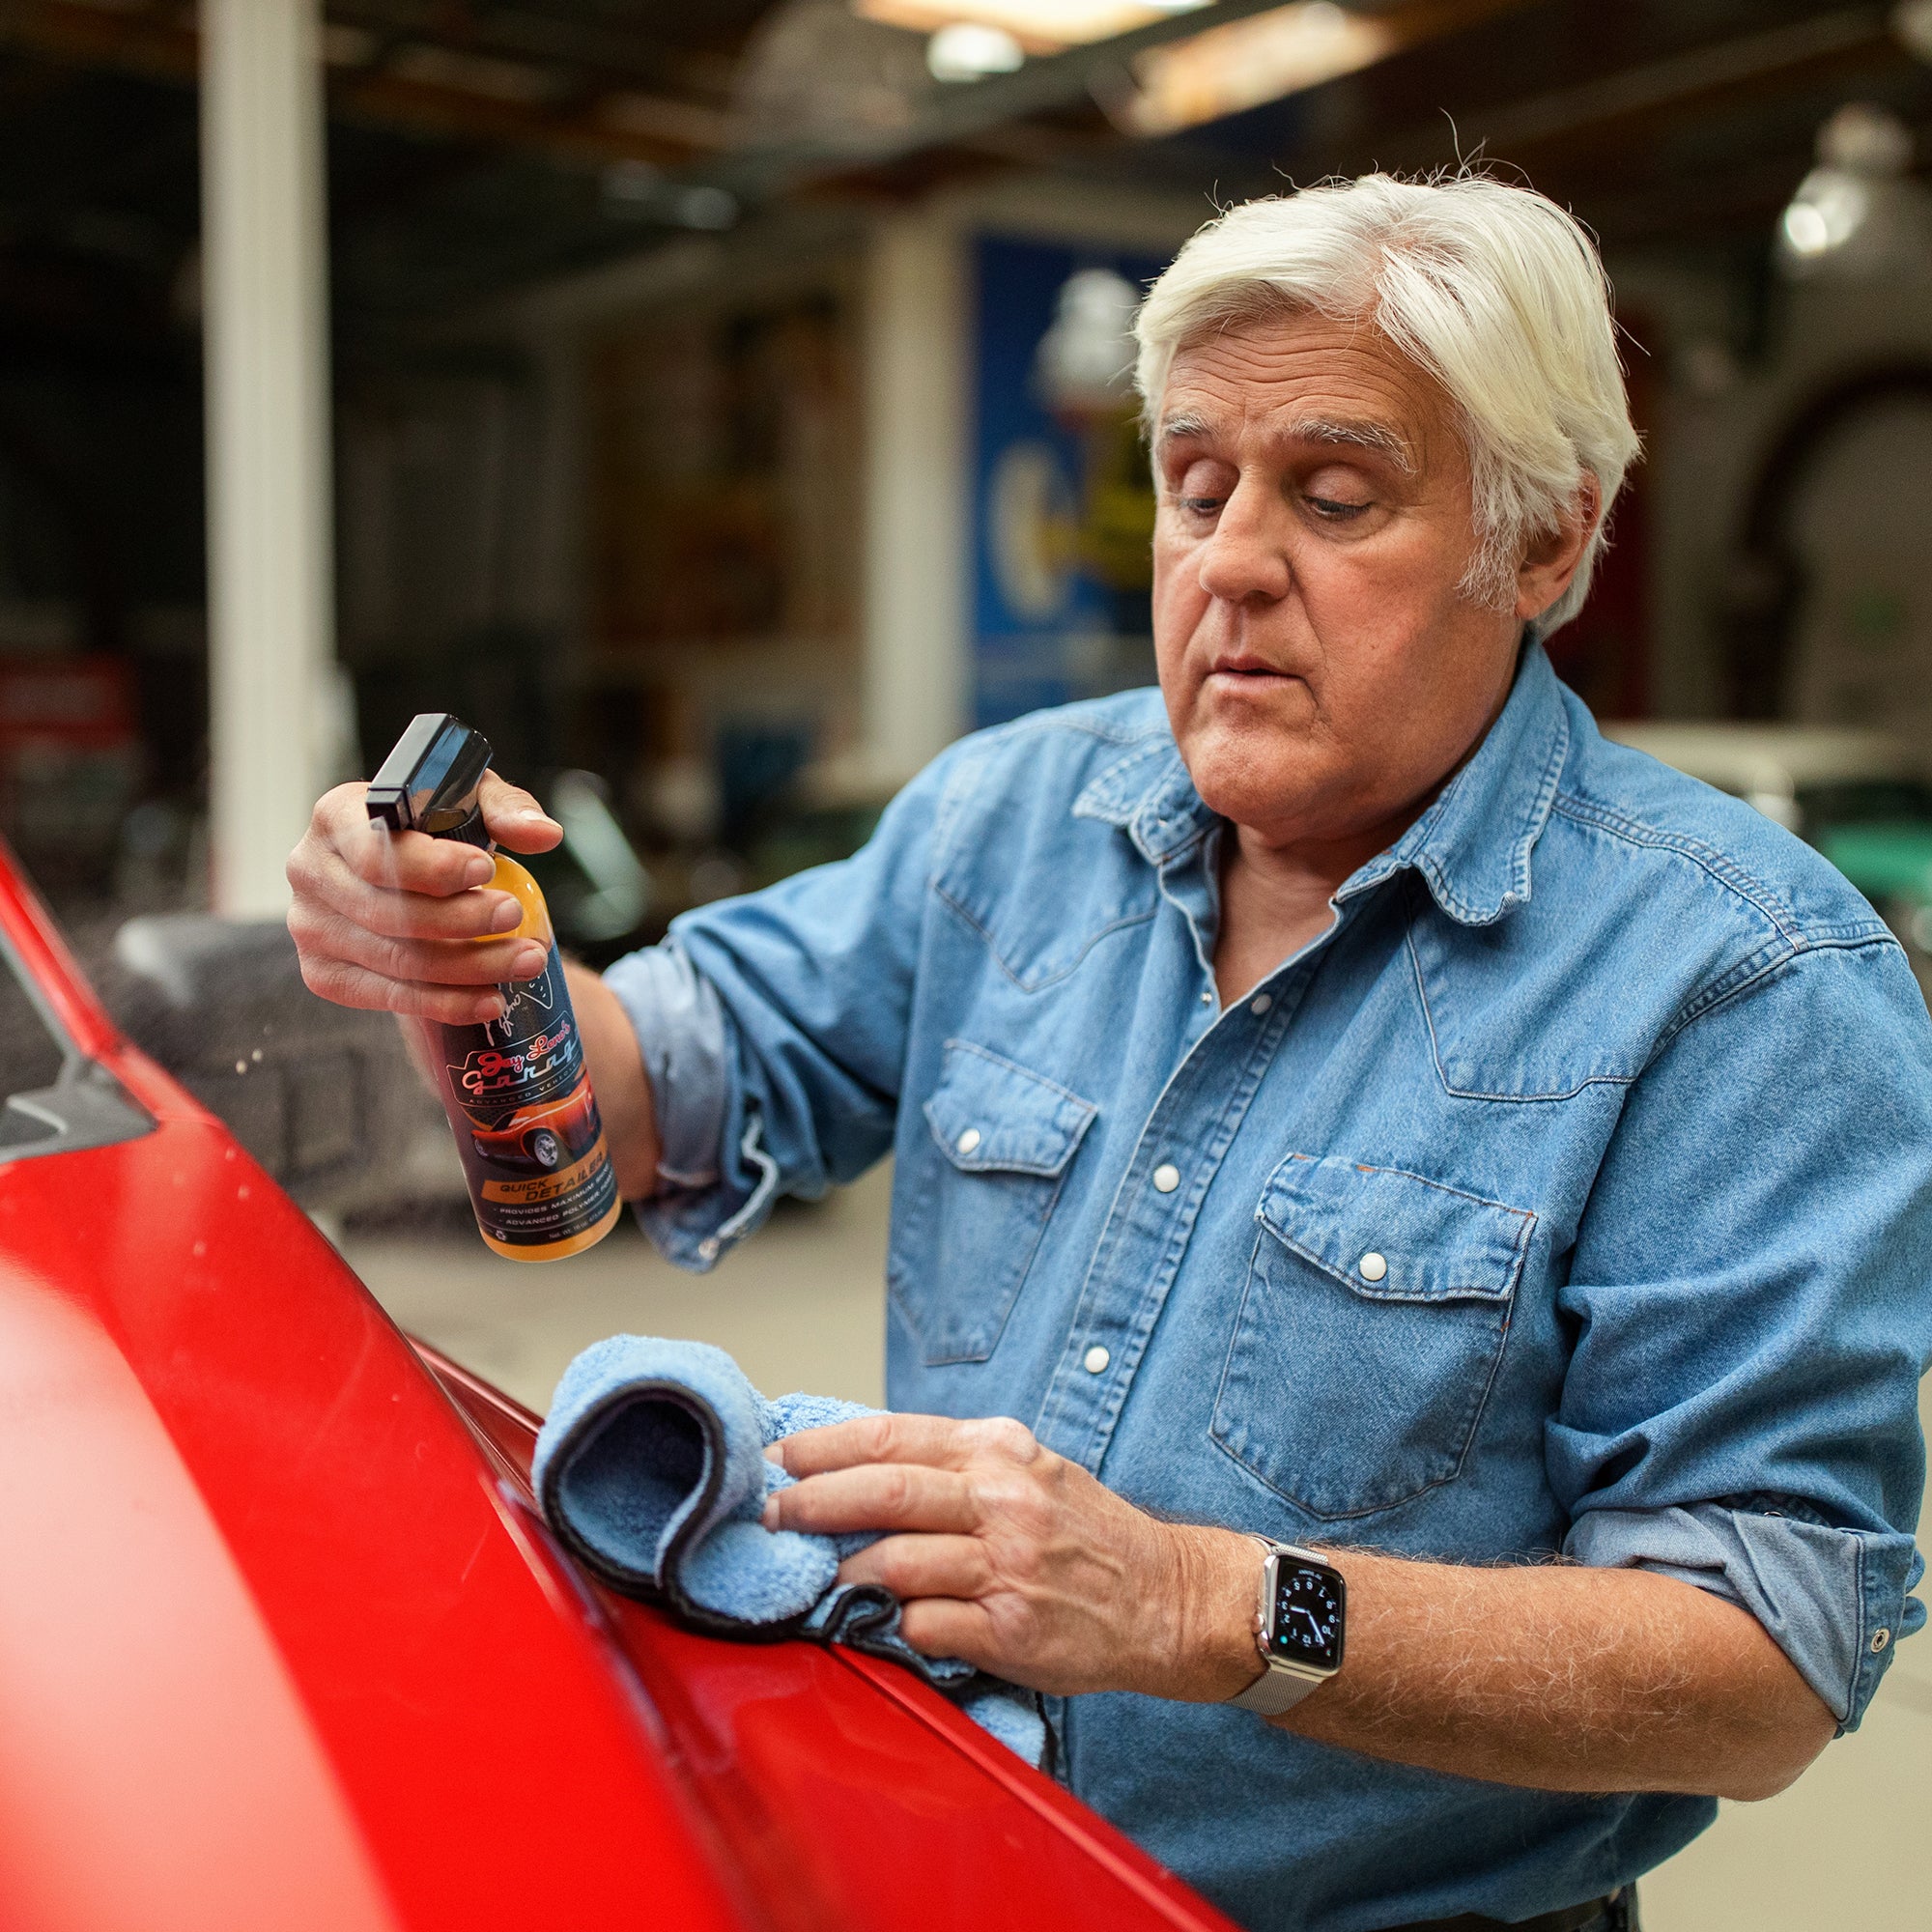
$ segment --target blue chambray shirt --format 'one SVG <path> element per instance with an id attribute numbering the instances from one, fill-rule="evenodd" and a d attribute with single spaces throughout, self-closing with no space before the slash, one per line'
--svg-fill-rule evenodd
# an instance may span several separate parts
<path id="1" fill-rule="evenodd" d="M 660 1108 L 668 1191 L 639 1210 L 664 1253 L 696 1268 L 754 1229 L 779 1192 L 813 1195 L 894 1153 L 888 1393 L 897 1409 L 1008 1415 L 1146 1508 L 1276 1537 L 1478 1564 L 1551 1558 L 1661 1570 L 1748 1608 L 1847 1727 L 1857 1722 L 1899 1639 L 1923 1623 L 1913 1537 L 1924 1472 L 1915 1393 L 1932 1345 L 1932 1024 L 1900 950 L 1871 909 L 1821 857 L 1751 810 L 1603 737 L 1532 643 L 1506 707 L 1478 752 L 1408 832 L 1336 892 L 1334 923 L 1232 1008 L 1219 1006 L 1211 972 L 1223 824 L 1199 800 L 1151 691 L 1040 714 L 960 742 L 905 789 L 857 857 L 679 920 L 668 942 L 608 974 L 636 1023 Z M 1544 1794 L 1379 1762 L 1272 1728 L 1248 1713 L 1119 1693 L 1069 1698 L 1059 1712 L 1071 1788 L 1249 1926 L 1350 1931 L 1472 1911 L 1514 1919 L 1604 1893 L 1679 1849 L 1716 1813 L 1702 1797 Z"/>

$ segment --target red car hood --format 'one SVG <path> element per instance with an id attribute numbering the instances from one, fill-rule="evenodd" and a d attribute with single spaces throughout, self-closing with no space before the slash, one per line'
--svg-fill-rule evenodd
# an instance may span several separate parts
<path id="1" fill-rule="evenodd" d="M 494 1926 L 866 1927 L 1224 1928 L 1226 1922 L 1079 1804 L 892 1665 L 804 1645 L 734 1646 L 682 1633 L 651 1610 L 601 1595 L 560 1555 L 532 1509 L 526 1477 L 533 1419 L 486 1385 L 409 1344 L 305 1218 L 212 1119 L 112 1032 L 37 909 L 0 866 L 0 928 L 80 1050 L 107 1068 L 156 1124 L 121 1144 L 0 1162 L 0 1918 L 7 1932 L 335 1932 Z"/>

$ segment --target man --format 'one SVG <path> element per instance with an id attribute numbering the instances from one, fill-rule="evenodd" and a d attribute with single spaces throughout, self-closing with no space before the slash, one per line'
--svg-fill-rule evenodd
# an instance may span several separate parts
<path id="1" fill-rule="evenodd" d="M 1577 226 L 1540 196 L 1475 177 L 1421 185 L 1374 177 L 1234 210 L 1184 248 L 1140 315 L 1141 369 L 1158 484 L 1154 614 L 1161 689 L 1045 714 L 963 741 L 907 788 L 857 858 L 681 920 L 665 946 L 572 982 L 621 1179 L 662 1251 L 700 1269 L 757 1226 L 780 1192 L 815 1193 L 895 1153 L 888 1418 L 792 1439 L 776 1524 L 895 1531 L 845 1566 L 903 1597 L 907 1636 L 1048 1692 L 1072 1786 L 1246 1923 L 1280 1928 L 1527 1922 L 1553 1932 L 1634 1923 L 1629 1885 L 1736 1799 L 1776 1793 L 1864 1708 L 1896 1640 L 1922 1622 L 1912 1539 L 1924 1465 L 1914 1403 L 1932 1321 L 1920 1261 L 1932 1224 L 1932 1028 L 1898 947 L 1839 875 L 1769 820 L 1600 737 L 1538 642 L 1579 607 L 1609 505 L 1634 453 L 1601 269 Z M 532 971 L 472 852 L 419 840 L 378 851 L 353 785 L 327 797 L 290 867 L 308 982 L 330 998 L 463 1022 L 497 1011 L 491 985 Z M 557 836 L 526 795 L 497 785 L 487 816 L 505 846 L 540 850 Z"/>

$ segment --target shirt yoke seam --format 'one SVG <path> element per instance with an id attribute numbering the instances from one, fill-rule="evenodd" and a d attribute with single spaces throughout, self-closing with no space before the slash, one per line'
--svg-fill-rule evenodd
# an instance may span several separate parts
<path id="1" fill-rule="evenodd" d="M 1669 852 L 1696 867 L 1732 896 L 1746 901 L 1795 951 L 1806 945 L 1806 936 L 1779 914 L 1781 910 L 1757 881 L 1719 849 L 1694 837 L 1648 825 L 1607 806 L 1570 791 L 1559 791 L 1551 808 L 1574 822 L 1590 827 L 1636 847 Z"/>
<path id="2" fill-rule="evenodd" d="M 1559 792 L 1551 808 L 1573 820 L 1639 847 L 1669 852 L 1696 867 L 1727 893 L 1753 908 L 1794 953 L 1818 946 L 1852 945 L 1890 939 L 1889 929 L 1877 920 L 1857 920 L 1840 923 L 1819 924 L 1800 920 L 1794 908 L 1779 901 L 1768 886 L 1718 848 L 1690 835 L 1649 825 L 1577 792 Z"/>
<path id="3" fill-rule="evenodd" d="M 1129 731 L 1111 729 L 1095 721 L 1068 718 L 1057 712 L 1021 718 L 960 741 L 953 770 L 949 773 L 935 812 L 934 877 L 943 869 L 952 822 L 967 800 L 974 780 L 983 774 L 989 762 L 1009 746 L 1030 737 L 1064 730 L 1108 747 L 1128 750 L 1157 742 L 1167 729 L 1164 721 Z M 1085 774 L 1072 789 L 1075 799 L 1094 780 Z"/>
<path id="4" fill-rule="evenodd" d="M 1651 1057 L 1652 1064 L 1676 1037 L 1691 1024 L 1757 985 L 1795 965 L 1806 952 L 1882 951 L 1898 944 L 1889 930 L 1864 935 L 1816 938 L 1768 958 L 1755 955 L 1731 974 L 1720 978 L 1685 1005 L 1673 1021 L 1660 1034 Z"/>
<path id="5" fill-rule="evenodd" d="M 979 936 L 995 967 L 1020 993 L 1035 994 L 1068 978 L 1102 940 L 1132 925 L 1144 923 L 1155 916 L 1155 908 L 1117 918 L 1092 934 L 1076 958 L 1057 972 L 1030 983 L 1013 971 L 1001 954 L 992 931 L 947 889 L 936 869 L 927 882 L 931 896 Z"/>

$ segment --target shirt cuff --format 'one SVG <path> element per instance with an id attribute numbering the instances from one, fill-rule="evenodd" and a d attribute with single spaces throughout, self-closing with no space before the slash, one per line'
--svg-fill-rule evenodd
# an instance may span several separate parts
<path id="1" fill-rule="evenodd" d="M 661 1149 L 657 1171 L 665 1192 L 635 1205 L 638 1222 L 665 1258 L 685 1268 L 708 1272 L 728 1246 L 760 1224 L 778 1188 L 778 1165 L 762 1148 L 762 1122 L 748 1109 L 735 1163 L 725 1160 L 724 1142 L 731 1110 L 733 1048 L 730 1027 L 717 992 L 674 938 L 618 960 L 602 976 L 622 1006 L 637 1036 L 655 1108 Z"/>
<path id="2" fill-rule="evenodd" d="M 1734 1604 L 1755 1617 L 1839 1722 L 1841 1732 L 1856 1728 L 1899 1639 L 1916 1632 L 1925 1621 L 1924 1605 L 1907 1593 L 1924 1570 L 1909 1536 L 1843 1529 L 1765 1509 L 1736 1510 L 1715 1502 L 1651 1511 L 1586 1510 L 1564 1542 L 1564 1554 L 1589 1567 L 1636 1567 L 1683 1580 Z"/>

